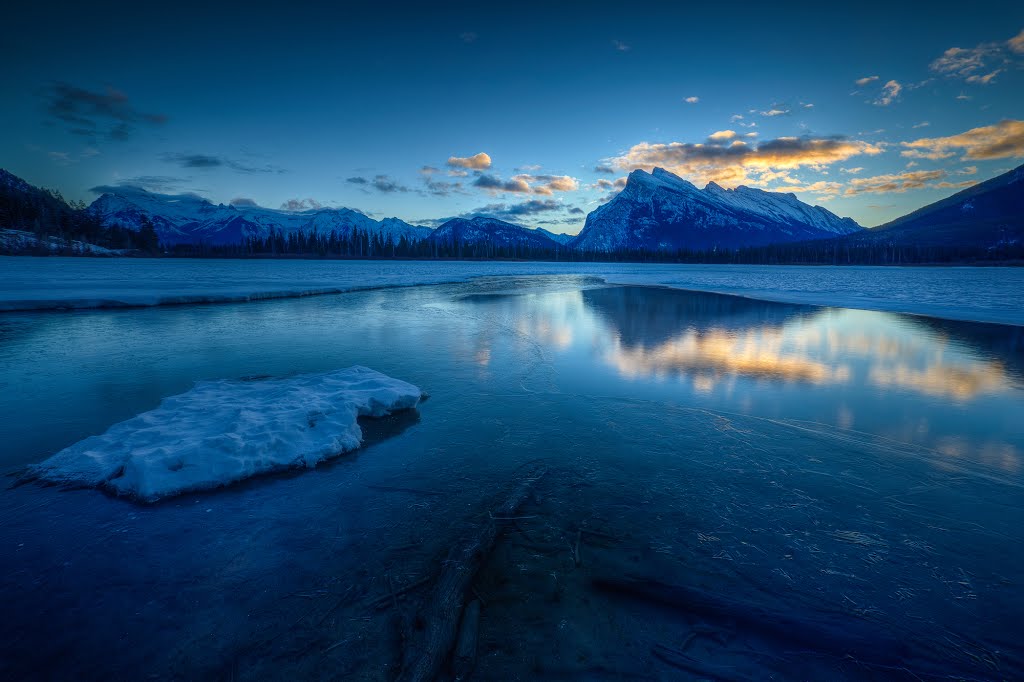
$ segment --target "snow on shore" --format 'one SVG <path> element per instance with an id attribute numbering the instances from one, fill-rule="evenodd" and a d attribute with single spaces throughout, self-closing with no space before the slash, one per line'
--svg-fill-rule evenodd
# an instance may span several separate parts
<path id="1" fill-rule="evenodd" d="M 28 475 L 52 483 L 99 487 L 146 502 L 190 491 L 215 488 L 262 473 L 289 468 L 315 467 L 318 463 L 359 447 L 363 436 L 356 417 L 378 417 L 417 406 L 423 394 L 419 388 L 362 366 L 340 370 L 278 379 L 209 381 L 198 383 L 192 390 L 165 399 L 157 408 L 110 427 L 104 434 L 83 439 L 31 468 Z"/>

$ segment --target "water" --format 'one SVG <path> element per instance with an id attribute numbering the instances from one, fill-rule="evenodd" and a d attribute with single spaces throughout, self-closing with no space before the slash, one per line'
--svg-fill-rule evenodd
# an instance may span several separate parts
<path id="1" fill-rule="evenodd" d="M 558 275 L 511 277 L 267 302 L 0 315 L 0 464 L 15 476 L 21 468 L 189 388 L 198 379 L 319 372 L 360 363 L 419 385 L 431 395 L 418 412 L 367 424 L 369 446 L 312 471 L 262 477 L 223 490 L 142 506 L 91 491 L 16 484 L 0 495 L 0 588 L 6 612 L 0 630 L 0 674 L 7 678 L 275 678 L 289 676 L 388 679 L 418 634 L 416 617 L 449 548 L 465 537 L 528 468 L 541 461 L 549 470 L 485 563 L 473 586 L 483 599 L 477 672 L 480 679 L 690 676 L 825 679 L 965 677 L 996 680 L 1024 675 L 1017 629 L 1024 609 L 1021 489 L 1024 478 L 1024 329 L 871 311 L 766 302 L 712 294 L 606 284 L 603 277 Z"/>

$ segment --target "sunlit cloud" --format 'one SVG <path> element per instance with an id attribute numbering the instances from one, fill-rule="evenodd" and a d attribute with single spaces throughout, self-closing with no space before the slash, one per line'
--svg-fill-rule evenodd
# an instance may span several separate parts
<path id="1" fill-rule="evenodd" d="M 903 193 L 909 190 L 927 187 L 928 183 L 946 177 L 946 172 L 942 170 L 934 170 L 930 171 L 913 171 L 896 174 L 887 174 L 863 178 L 852 178 L 843 193 L 847 196 L 874 193 Z"/>
<path id="2" fill-rule="evenodd" d="M 903 87 L 900 83 L 895 80 L 889 80 L 882 88 L 881 94 L 872 102 L 878 106 L 887 106 L 896 101 L 902 91 Z"/>
<path id="3" fill-rule="evenodd" d="M 858 87 L 862 87 L 867 85 L 879 79 L 879 76 L 875 75 L 873 76 L 869 76 L 857 79 L 855 83 Z"/>
<path id="4" fill-rule="evenodd" d="M 952 157 L 957 153 L 962 153 L 964 159 L 981 160 L 1020 157 L 1024 156 L 1024 121 L 1007 119 L 993 125 L 975 128 L 959 134 L 946 137 L 924 138 L 901 144 L 908 149 L 901 152 L 902 156 L 912 158 L 939 159 Z"/>
<path id="5" fill-rule="evenodd" d="M 484 170 L 490 168 L 492 164 L 492 159 L 487 153 L 481 152 L 468 157 L 463 157 L 451 156 L 447 161 L 447 165 L 451 167 L 475 170 Z"/>
<path id="6" fill-rule="evenodd" d="M 917 369 L 905 364 L 900 364 L 890 367 L 873 367 L 869 373 L 869 380 L 877 386 L 904 388 L 928 395 L 950 397 L 960 400 L 968 400 L 983 394 L 1002 392 L 1007 388 L 1007 378 L 1004 368 L 999 363 L 987 362 L 955 366 L 938 363 L 932 364 L 922 369 Z"/>
<path id="7" fill-rule="evenodd" d="M 540 175 L 518 174 L 509 179 L 503 179 L 497 176 L 488 174 L 480 174 L 473 183 L 473 186 L 496 193 L 530 193 L 540 195 L 551 195 L 556 192 L 564 192 L 575 191 L 579 189 L 579 181 L 569 176 Z"/>
<path id="8" fill-rule="evenodd" d="M 633 146 L 624 154 L 609 161 L 623 172 L 637 169 L 650 170 L 656 167 L 662 167 L 694 182 L 714 181 L 727 186 L 756 182 L 758 177 L 764 172 L 807 167 L 818 169 L 860 155 L 876 155 L 883 151 L 883 145 L 839 137 L 820 138 L 800 137 L 781 137 L 755 145 L 733 139 L 710 140 L 706 143 L 641 143 Z"/>
<path id="9" fill-rule="evenodd" d="M 982 43 L 972 48 L 951 47 L 929 65 L 933 72 L 949 77 L 963 79 L 966 83 L 985 85 L 992 83 L 1009 66 L 1019 61 L 1020 56 L 1024 54 L 1024 29 L 1019 34 L 1003 42 L 992 42 Z"/>
<path id="10" fill-rule="evenodd" d="M 684 99 L 684 102 L 691 104 L 695 104 L 699 102 L 700 98 L 696 96 L 689 96 Z"/>

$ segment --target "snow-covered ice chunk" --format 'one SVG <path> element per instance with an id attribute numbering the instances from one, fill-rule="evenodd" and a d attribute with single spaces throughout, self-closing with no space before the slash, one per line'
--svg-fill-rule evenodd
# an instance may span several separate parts
<path id="1" fill-rule="evenodd" d="M 187 392 L 164 399 L 158 408 L 111 426 L 104 434 L 81 440 L 31 468 L 30 475 L 53 483 L 94 486 L 147 501 L 195 490 L 214 488 L 262 473 L 288 468 L 316 466 L 320 462 L 359 447 L 363 436 L 356 417 L 365 416 L 377 417 L 418 406 L 423 394 L 420 388 L 365 367 L 355 366 L 343 370 L 275 379 L 205 381 Z"/>

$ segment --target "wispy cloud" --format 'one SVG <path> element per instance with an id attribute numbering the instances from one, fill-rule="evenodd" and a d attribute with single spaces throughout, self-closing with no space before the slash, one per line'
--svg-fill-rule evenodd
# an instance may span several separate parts
<path id="1" fill-rule="evenodd" d="M 904 87 L 897 80 L 888 80 L 883 86 L 880 94 L 872 103 L 878 106 L 888 106 L 897 100 Z"/>
<path id="2" fill-rule="evenodd" d="M 69 131 L 75 134 L 92 138 L 104 137 L 114 140 L 123 140 L 131 137 L 137 124 L 152 125 L 161 125 L 167 122 L 166 115 L 141 111 L 133 105 L 126 94 L 110 86 L 102 91 L 95 91 L 56 81 L 41 92 L 49 114 L 69 125 Z"/>
<path id="3" fill-rule="evenodd" d="M 367 192 L 374 190 L 381 193 L 405 193 L 413 190 L 390 176 L 385 174 L 378 174 L 371 178 L 360 176 L 346 178 L 346 182 L 352 184 L 362 187 Z"/>
<path id="4" fill-rule="evenodd" d="M 312 198 L 299 199 L 293 198 L 281 204 L 280 209 L 295 212 L 322 208 L 323 204 Z M 254 201 L 251 205 L 255 205 Z"/>
<path id="5" fill-rule="evenodd" d="M 631 46 L 620 40 L 614 39 L 610 42 L 615 50 L 621 52 L 626 52 L 630 50 Z"/>
<path id="6" fill-rule="evenodd" d="M 933 170 L 931 171 L 914 171 L 895 174 L 887 174 L 870 177 L 852 179 L 843 194 L 847 196 L 863 194 L 903 193 L 909 190 L 927 187 L 928 183 L 946 177 L 946 172 L 942 170 Z"/>
<path id="7" fill-rule="evenodd" d="M 879 76 L 875 75 L 860 78 L 855 80 L 855 84 L 859 87 L 863 87 L 875 81 L 879 80 Z"/>
<path id="8" fill-rule="evenodd" d="M 929 65 L 933 72 L 949 77 L 961 79 L 968 83 L 980 85 L 987 85 L 991 83 L 1011 65 L 1018 61 L 1024 53 L 1024 29 L 1019 34 L 1007 40 L 982 43 L 972 48 L 951 47 Z"/>
<path id="9" fill-rule="evenodd" d="M 698 96 L 689 96 L 684 99 L 684 102 L 691 104 L 694 104 L 699 103 L 700 99 Z"/>
<path id="10" fill-rule="evenodd" d="M 925 138 L 902 143 L 907 149 L 901 152 L 902 156 L 912 158 L 922 158 L 934 160 L 951 157 L 960 152 L 965 160 L 984 160 L 1005 158 L 1024 157 L 1024 121 L 1007 119 L 993 125 L 974 128 L 959 134 L 945 137 Z"/>
<path id="11" fill-rule="evenodd" d="M 282 174 L 288 172 L 284 169 L 270 164 L 260 165 L 252 165 L 229 158 L 205 154 L 183 153 L 166 153 L 161 157 L 165 162 L 174 164 L 186 169 L 205 169 L 226 168 L 244 174 Z"/>

